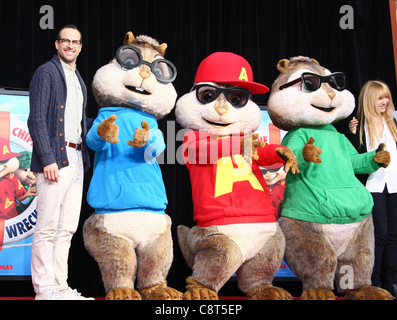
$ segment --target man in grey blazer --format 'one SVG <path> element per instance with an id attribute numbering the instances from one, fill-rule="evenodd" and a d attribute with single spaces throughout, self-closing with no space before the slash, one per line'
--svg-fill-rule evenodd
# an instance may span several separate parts
<path id="1" fill-rule="evenodd" d="M 74 300 L 86 299 L 76 290 L 71 289 L 67 284 L 68 272 L 68 258 L 71 240 L 78 226 L 82 201 L 84 170 L 89 168 L 89 154 L 85 142 L 85 138 L 87 131 L 87 119 L 85 113 L 87 98 L 87 89 L 81 76 L 76 68 L 76 60 L 82 48 L 81 33 L 74 25 L 68 25 L 61 29 L 55 42 L 57 53 L 52 59 L 38 68 L 33 75 L 30 86 L 30 113 L 28 121 L 28 126 L 33 142 L 33 151 L 31 165 L 31 170 L 37 174 L 38 182 L 37 210 L 38 215 L 33 238 L 31 263 L 32 281 L 37 300 Z"/>

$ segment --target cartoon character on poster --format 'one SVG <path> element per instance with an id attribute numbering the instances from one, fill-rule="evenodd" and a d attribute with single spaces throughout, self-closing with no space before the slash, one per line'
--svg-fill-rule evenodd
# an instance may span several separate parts
<path id="1" fill-rule="evenodd" d="M 10 95 L 0 95 L 0 102 L 0 249 L 0 264 L 4 266 L 0 275 L 30 275 L 30 264 L 23 261 L 29 261 L 31 237 L 33 233 L 37 215 L 35 198 L 36 194 L 36 177 L 29 171 L 32 145 L 26 122 L 28 115 L 28 96 L 23 97 Z"/>
<path id="2" fill-rule="evenodd" d="M 277 217 L 279 217 L 280 212 L 279 205 L 284 196 L 286 176 L 284 165 L 280 163 L 269 166 L 259 166 L 269 191 L 269 195 L 274 207 L 277 211 Z M 254 132 L 259 135 L 258 140 L 263 142 L 273 144 L 271 143 L 279 144 L 287 132 L 279 129 L 272 123 L 266 107 L 261 107 L 262 119 L 258 129 Z M 296 277 L 285 262 L 284 259 L 274 278 L 285 279 L 295 279 Z"/>

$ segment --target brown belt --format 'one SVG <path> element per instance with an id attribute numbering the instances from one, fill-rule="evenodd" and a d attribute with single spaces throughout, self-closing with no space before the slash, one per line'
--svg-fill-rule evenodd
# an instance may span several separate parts
<path id="1" fill-rule="evenodd" d="M 69 147 L 73 148 L 77 150 L 81 150 L 81 144 L 76 144 L 69 142 L 65 141 L 65 145 Z"/>

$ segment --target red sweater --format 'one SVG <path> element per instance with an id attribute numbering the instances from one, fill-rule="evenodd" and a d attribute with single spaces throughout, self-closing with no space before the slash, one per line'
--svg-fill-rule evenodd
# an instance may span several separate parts
<path id="1" fill-rule="evenodd" d="M 16 206 L 16 199 L 22 196 L 27 192 L 19 180 L 14 174 L 15 173 L 10 173 L 0 179 L 0 219 L 6 220 L 17 216 L 18 214 Z"/>
<path id="2" fill-rule="evenodd" d="M 259 160 L 253 163 L 251 168 L 241 155 L 240 141 L 242 137 L 240 135 L 221 137 L 198 131 L 187 131 L 182 145 L 185 164 L 189 170 L 192 188 L 192 195 L 194 207 L 194 219 L 199 227 L 204 227 L 215 225 L 222 225 L 244 223 L 268 223 L 276 221 L 276 211 L 271 202 L 266 184 L 258 165 L 268 166 L 277 163 L 285 163 L 274 149 L 284 146 L 273 144 L 267 144 L 262 148 L 257 148 Z"/>

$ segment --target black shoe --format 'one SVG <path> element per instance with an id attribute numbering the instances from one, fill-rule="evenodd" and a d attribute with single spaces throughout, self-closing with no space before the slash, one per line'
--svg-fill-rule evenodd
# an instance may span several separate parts
<path id="1" fill-rule="evenodd" d="M 391 293 L 393 297 L 397 297 L 397 283 L 391 282 L 390 282 L 385 285 L 385 289 Z"/>

